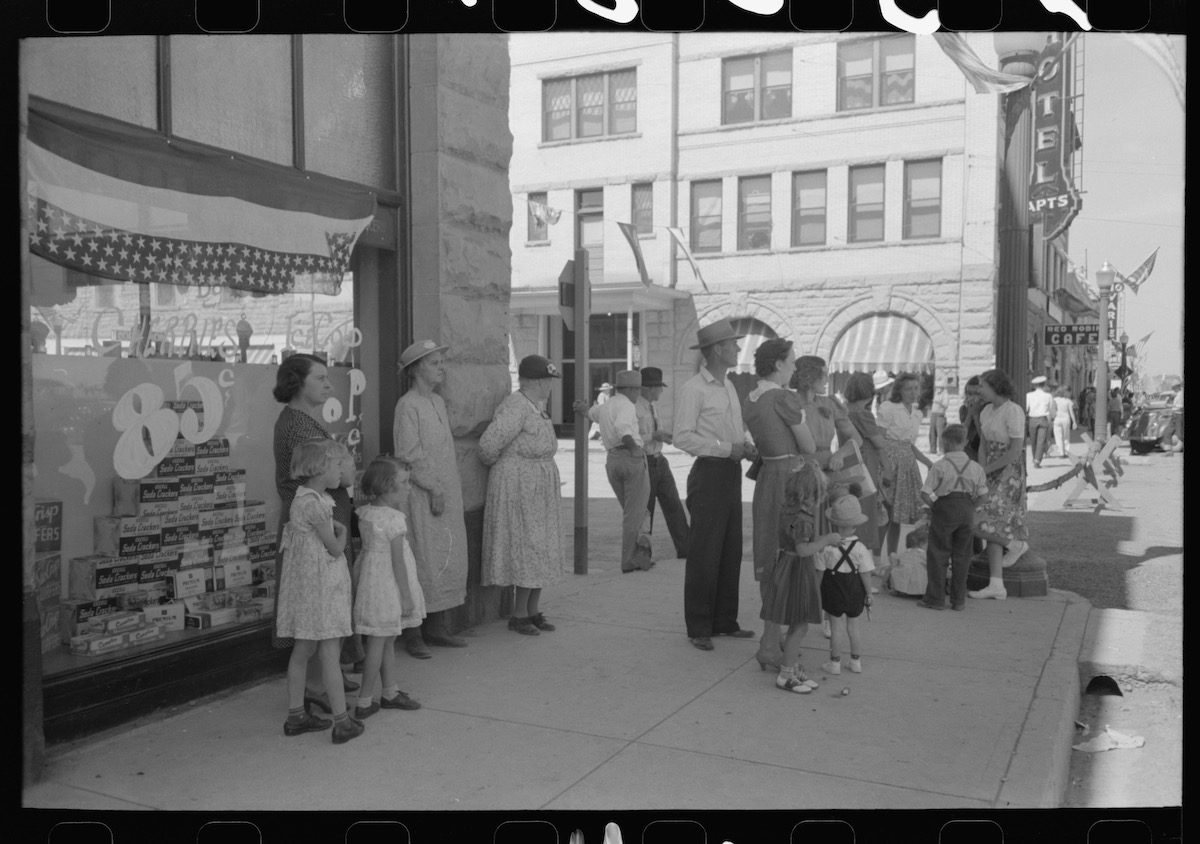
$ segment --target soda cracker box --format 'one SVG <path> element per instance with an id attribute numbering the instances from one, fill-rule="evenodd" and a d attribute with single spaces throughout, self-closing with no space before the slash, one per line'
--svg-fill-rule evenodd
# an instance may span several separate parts
<path id="1" fill-rule="evenodd" d="M 190 512 L 212 509 L 215 503 L 214 490 L 215 475 L 211 473 L 203 474 L 197 473 L 183 476 L 179 478 L 179 505 L 181 510 Z"/>
<path id="2" fill-rule="evenodd" d="M 85 634 L 72 637 L 69 641 L 69 647 L 72 654 L 94 656 L 119 650 L 128 646 L 128 633 L 118 633 L 116 634 Z"/>
<path id="3" fill-rule="evenodd" d="M 123 516 L 148 516 L 161 515 L 178 510 L 179 489 L 180 485 L 179 478 L 170 477 L 166 478 L 152 477 L 131 480 L 118 477 L 113 480 L 112 490 L 113 502 L 112 515 Z"/>
<path id="4" fill-rule="evenodd" d="M 161 548 L 161 538 L 162 516 L 96 516 L 94 520 L 94 539 L 93 548 L 96 554 L 122 558 L 137 557 L 159 552 Z"/>
<path id="5" fill-rule="evenodd" d="M 59 609 L 59 630 L 61 642 L 66 645 L 71 638 L 87 631 L 93 618 L 119 612 L 121 608 L 117 598 L 105 598 L 92 601 L 75 600 L 71 599 L 62 602 Z"/>
<path id="6" fill-rule="evenodd" d="M 216 506 L 224 504 L 245 504 L 246 471 L 242 469 L 230 469 L 214 472 L 214 501 Z"/>
<path id="7" fill-rule="evenodd" d="M 228 439 L 224 437 L 215 437 L 196 445 L 196 457 L 201 458 L 228 458 L 230 455 L 230 443 Z"/>
<path id="8" fill-rule="evenodd" d="M 139 566 L 135 560 L 116 558 L 103 555 L 91 555 L 70 559 L 69 564 L 68 594 L 70 598 L 82 600 L 94 600 L 103 598 L 113 597 L 138 590 Z"/>
<path id="9" fill-rule="evenodd" d="M 150 643 L 163 638 L 167 629 L 164 625 L 152 624 L 147 624 L 137 629 L 130 631 L 126 634 L 128 638 L 126 643 L 130 646 Z"/>
<path id="10" fill-rule="evenodd" d="M 174 477 L 191 475 L 195 474 L 195 456 L 167 456 L 155 466 L 154 473 L 157 477 Z"/>
<path id="11" fill-rule="evenodd" d="M 145 625 L 145 616 L 139 611 L 122 611 L 115 613 L 93 617 L 88 623 L 88 632 L 95 634 L 112 634 L 129 631 Z"/>

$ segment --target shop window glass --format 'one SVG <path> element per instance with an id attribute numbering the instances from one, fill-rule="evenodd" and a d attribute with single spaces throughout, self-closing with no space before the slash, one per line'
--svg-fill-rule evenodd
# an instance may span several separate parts
<path id="1" fill-rule="evenodd" d="M 303 36 L 303 65 L 305 169 L 389 190 L 396 187 L 393 121 L 395 106 L 395 79 L 391 36 L 312 34 Z"/>
<path id="2" fill-rule="evenodd" d="M 29 72 L 24 76 L 31 94 L 151 129 L 158 129 L 156 72 L 157 56 L 155 36 L 104 36 L 97 37 L 33 38 L 18 42 Z"/>
<path id="3" fill-rule="evenodd" d="M 170 36 L 173 130 L 179 136 L 282 165 L 293 165 L 292 55 L 290 35 L 239 35 L 235 36 Z M 213 96 L 217 91 L 237 91 L 237 96 Z"/>

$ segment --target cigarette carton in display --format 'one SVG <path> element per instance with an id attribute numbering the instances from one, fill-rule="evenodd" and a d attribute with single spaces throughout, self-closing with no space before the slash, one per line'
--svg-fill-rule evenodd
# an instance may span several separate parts
<path id="1" fill-rule="evenodd" d="M 166 630 L 184 630 L 184 621 L 186 610 L 184 603 L 168 603 L 148 606 L 141 609 L 147 624 L 159 626 Z"/>
<path id="2" fill-rule="evenodd" d="M 117 558 L 101 555 L 72 558 L 69 563 L 68 594 L 71 598 L 82 600 L 95 600 L 101 598 L 113 597 L 135 591 L 138 587 L 139 567 L 135 560 Z"/>
<path id="3" fill-rule="evenodd" d="M 98 617 L 119 612 L 121 608 L 117 598 L 106 598 L 98 600 L 88 601 L 70 599 L 62 602 L 59 608 L 59 631 L 62 643 L 68 643 L 71 637 L 85 633 L 89 628 L 92 619 Z"/>
<path id="4" fill-rule="evenodd" d="M 113 504 L 112 515 L 124 516 L 161 515 L 178 509 L 179 479 L 152 477 L 138 479 L 126 479 L 118 477 L 113 480 L 112 488 Z"/>
<path id="5" fill-rule="evenodd" d="M 123 611 L 116 613 L 94 617 L 89 621 L 89 632 L 96 634 L 112 634 L 129 631 L 145 625 L 145 616 L 139 611 Z"/>
<path id="6" fill-rule="evenodd" d="M 35 537 L 34 548 L 35 554 L 41 554 L 61 551 L 63 506 L 61 500 L 40 498 L 34 500 L 34 525 Z"/>
<path id="7" fill-rule="evenodd" d="M 132 630 L 127 633 L 128 638 L 127 642 L 129 646 L 144 644 L 158 640 L 164 637 L 167 628 L 163 625 L 147 624 L 135 630 Z"/>
<path id="8" fill-rule="evenodd" d="M 158 552 L 161 548 L 162 515 L 152 516 L 99 516 L 94 518 L 94 537 L 93 550 L 98 554 L 115 557 L 136 557 Z"/>
<path id="9" fill-rule="evenodd" d="M 193 568 L 183 568 L 173 573 L 169 581 L 171 594 L 176 599 L 197 595 L 206 591 L 212 591 L 206 589 L 206 573 L 211 570 L 206 567 L 195 567 Z"/>
<path id="10" fill-rule="evenodd" d="M 69 647 L 72 654 L 81 655 L 97 655 L 120 650 L 128 645 L 128 634 L 123 632 L 115 634 L 86 634 L 74 636 L 69 640 Z"/>

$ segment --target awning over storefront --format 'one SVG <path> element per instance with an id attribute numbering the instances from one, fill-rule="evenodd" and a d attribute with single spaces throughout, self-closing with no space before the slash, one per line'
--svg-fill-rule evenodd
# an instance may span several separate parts
<path id="1" fill-rule="evenodd" d="M 335 293 L 348 266 L 353 245 L 372 219 L 376 201 L 371 191 L 287 168 L 274 167 L 30 96 L 26 152 L 30 250 L 46 260 L 94 277 L 143 283 L 222 286 L 259 293 L 308 292 Z"/>
<path id="2" fill-rule="evenodd" d="M 829 372 L 873 372 L 877 370 L 892 372 L 931 372 L 934 365 L 933 343 L 927 333 L 918 325 L 905 317 L 894 314 L 877 314 L 865 318 L 851 325 L 836 342 L 829 363 Z"/>
<path id="3" fill-rule="evenodd" d="M 653 284 L 648 286 L 638 282 L 625 283 L 599 284 L 592 287 L 592 302 L 591 313 L 596 314 L 671 310 L 675 301 L 688 299 L 691 294 L 685 291 L 668 288 Z M 559 315 L 559 290 L 555 287 L 514 288 L 511 293 L 510 311 L 515 314 Z"/>

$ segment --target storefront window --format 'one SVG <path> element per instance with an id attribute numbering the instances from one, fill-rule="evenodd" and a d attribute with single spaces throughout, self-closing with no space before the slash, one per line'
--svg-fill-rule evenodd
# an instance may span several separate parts
<path id="1" fill-rule="evenodd" d="M 94 664 L 228 630 L 230 625 L 264 624 L 272 615 L 279 501 L 274 486 L 273 427 L 281 406 L 272 397 L 277 361 L 293 351 L 315 352 L 329 360 L 334 395 L 324 408 L 324 425 L 336 437 L 360 453 L 364 377 L 357 360 L 359 337 L 353 326 L 354 277 L 347 272 L 337 295 L 295 293 L 255 296 L 226 288 L 172 286 L 173 297 L 153 294 L 160 285 L 113 281 L 79 273 L 31 256 L 34 282 L 32 309 L 36 545 L 35 576 L 41 606 L 44 672 L 49 675 Z"/>

